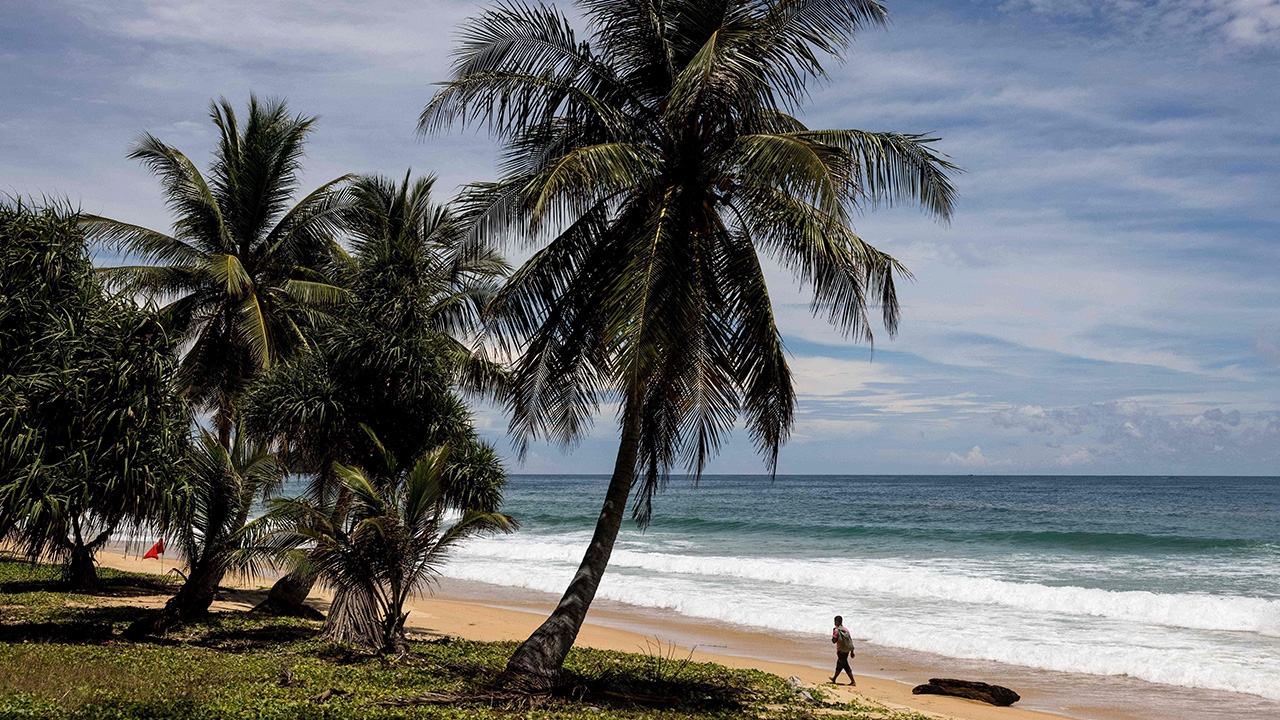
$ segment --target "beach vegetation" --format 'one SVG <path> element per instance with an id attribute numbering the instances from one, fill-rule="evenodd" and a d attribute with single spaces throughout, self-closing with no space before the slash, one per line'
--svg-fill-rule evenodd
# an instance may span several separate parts
<path id="1" fill-rule="evenodd" d="M 241 612 L 216 612 L 174 630 L 164 641 L 130 641 L 121 633 L 141 610 L 112 603 L 120 593 L 159 588 L 162 578 L 103 570 L 104 586 L 95 594 L 68 594 L 57 580 L 57 568 L 0 560 L 0 677 L 0 718 L 39 720 L 121 720 L 200 717 L 215 720 L 380 720 L 403 719 L 484 720 L 520 717 L 532 720 L 728 720 L 733 717 L 766 720 L 809 720 L 834 713 L 854 720 L 918 720 L 921 716 L 869 705 L 852 708 L 808 704 L 780 677 L 759 671 L 731 669 L 714 663 L 689 662 L 675 678 L 653 676 L 651 655 L 576 648 L 566 658 L 563 688 L 533 696 L 498 693 L 495 684 L 516 644 L 508 642 L 477 642 L 439 636 L 409 636 L 405 654 L 391 659 L 337 648 L 320 639 L 319 622 Z"/>
<path id="2" fill-rule="evenodd" d="M 185 581 L 159 612 L 149 614 L 129 627 L 131 636 L 161 635 L 176 625 L 201 617 L 208 611 L 228 570 L 250 568 L 253 558 L 253 536 L 246 527 L 255 501 L 262 498 L 283 480 L 283 467 L 262 443 L 236 433 L 229 448 L 211 433 L 201 429 L 183 464 L 182 484 L 174 493 L 175 513 L 164 529 L 176 537 L 187 568 Z"/>
<path id="3" fill-rule="evenodd" d="M 449 446 L 440 447 L 406 468 L 389 452 L 384 453 L 381 465 L 372 471 L 340 464 L 334 465 L 346 509 L 301 498 L 273 500 L 270 511 L 254 525 L 266 531 L 261 545 L 285 554 L 335 592 L 323 628 L 323 636 L 331 641 L 397 656 L 407 653 L 405 604 L 411 595 L 426 590 L 436 577 L 451 548 L 467 538 L 494 532 L 511 532 L 518 525 L 507 515 L 468 508 L 457 518 L 446 517 L 451 505 L 446 492 L 450 471 Z"/>
<path id="4" fill-rule="evenodd" d="M 498 4 L 464 23 L 452 73 L 420 115 L 419 130 L 427 134 L 455 126 L 485 126 L 504 145 L 499 179 L 470 186 L 462 201 L 474 241 L 534 248 L 533 256 L 512 275 L 485 311 L 491 334 L 515 360 L 506 397 L 511 433 L 523 447 L 536 439 L 570 445 L 585 434 L 601 407 L 616 407 L 621 431 L 616 461 L 595 531 L 578 570 L 551 617 L 515 652 L 508 667 L 510 681 L 532 687 L 555 683 L 607 565 L 630 498 L 633 517 L 643 525 L 672 468 L 683 465 L 696 481 L 731 429 L 742 421 L 771 473 L 794 422 L 795 391 L 762 268 L 766 257 L 789 270 L 811 292 L 812 310 L 850 339 L 871 342 L 874 309 L 891 335 L 900 317 L 895 282 L 907 273 L 901 263 L 856 235 L 850 220 L 864 209 L 910 202 L 943 222 L 951 216 L 956 192 L 949 175 L 957 169 L 935 149 L 936 138 L 916 134 L 810 129 L 794 114 L 858 30 L 885 24 L 888 11 L 874 0 L 840 2 L 676 0 L 662 3 L 580 0 L 575 12 L 589 23 L 588 37 L 580 40 L 569 17 L 553 6 L 515 1 Z"/>
<path id="5" fill-rule="evenodd" d="M 197 411 L 210 412 L 217 439 L 230 448 L 239 398 L 257 373 L 306 346 L 308 330 L 326 322 L 326 312 L 342 302 L 346 294 L 325 275 L 333 254 L 335 230 L 347 200 L 341 189 L 348 176 L 333 179 L 295 201 L 306 139 L 316 119 L 290 114 L 285 101 L 262 101 L 252 95 L 243 124 L 226 99 L 211 104 L 210 115 L 220 138 L 207 173 L 202 173 L 184 153 L 147 132 L 141 135 L 130 154 L 159 179 L 166 204 L 174 216 L 171 234 L 100 216 L 82 217 L 88 235 L 107 249 L 120 250 L 137 263 L 102 268 L 101 274 L 107 286 L 156 304 L 166 329 L 181 339 L 184 352 L 178 370 L 179 386 Z"/>
<path id="6" fill-rule="evenodd" d="M 246 393 L 241 414 L 246 431 L 271 442 L 288 462 L 291 471 L 309 478 L 304 493 L 309 502 L 333 506 L 339 517 L 347 504 L 347 491 L 335 471 L 336 464 L 364 467 L 382 465 L 386 453 L 405 468 L 442 444 L 450 447 L 441 490 L 449 508 L 494 513 L 501 504 L 505 473 L 492 447 L 476 437 L 464 395 L 497 397 L 506 381 L 503 367 L 472 351 L 469 342 L 479 330 L 479 315 L 508 266 L 491 250 L 465 246 L 461 227 L 450 208 L 432 201 L 433 178 L 407 176 L 400 182 L 377 176 L 362 176 L 349 183 L 350 205 L 342 220 L 342 236 L 348 248 L 336 254 L 332 277 L 347 293 L 347 301 L 332 313 L 336 321 L 317 330 L 308 349 L 264 371 Z M 306 612 L 303 602 L 314 580 L 299 569 L 278 581 L 260 610 L 281 613 Z"/>
<path id="7" fill-rule="evenodd" d="M 78 211 L 63 202 L 13 199 L 0 202 L 0 539 L 20 548 L 30 558 L 60 559 L 64 580 L 77 589 L 92 588 L 100 582 L 94 556 L 114 533 L 133 528 L 165 509 L 186 444 L 189 413 L 174 388 L 175 340 L 152 314 L 105 290 L 95 273 Z"/>

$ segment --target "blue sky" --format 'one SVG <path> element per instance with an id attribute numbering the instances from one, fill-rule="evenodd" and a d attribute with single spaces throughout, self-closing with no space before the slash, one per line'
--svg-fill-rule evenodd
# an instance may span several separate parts
<path id="1" fill-rule="evenodd" d="M 869 212 L 857 222 L 858 233 L 907 263 L 917 280 L 899 288 L 906 314 L 898 338 L 879 337 L 874 350 L 849 344 L 809 315 L 803 292 L 781 271 L 769 277 L 799 386 L 799 423 L 779 465 L 784 473 L 1137 473 L 1280 474 L 1280 0 L 897 0 L 889 30 L 864 33 L 804 113 L 810 126 L 938 133 L 942 149 L 967 171 L 957 179 L 962 198 L 954 224 L 942 227 L 909 208 Z M 167 228 L 157 185 L 124 155 L 136 134 L 147 129 L 202 162 L 213 145 L 206 104 L 221 94 L 242 106 L 249 92 L 287 97 L 295 110 L 322 117 L 310 146 L 306 183 L 311 186 L 346 172 L 436 172 L 443 191 L 492 174 L 492 146 L 482 135 L 458 134 L 421 140 L 413 134 L 416 116 L 446 72 L 454 27 L 478 6 L 463 2 L 302 2 L 147 0 L 0 0 L 0 188 L 10 193 L 66 195 L 88 211 Z M 594 472 L 610 469 L 616 425 L 608 414 L 572 453 L 536 446 L 520 470 Z M 760 472 L 743 432 L 735 434 L 712 471 Z M 482 407 L 477 419 L 508 454 L 500 412 Z"/>

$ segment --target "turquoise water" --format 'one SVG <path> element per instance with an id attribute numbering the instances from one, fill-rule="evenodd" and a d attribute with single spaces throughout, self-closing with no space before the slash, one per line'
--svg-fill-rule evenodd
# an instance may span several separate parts
<path id="1" fill-rule="evenodd" d="M 856 638 L 885 647 L 1050 670 L 1133 677 L 1159 683 L 1280 698 L 1280 478 L 786 476 L 707 476 L 697 488 L 678 478 L 655 503 L 655 520 L 647 532 L 625 527 L 599 596 L 702 619 L 785 633 L 828 633 L 832 614 L 847 616 Z M 515 476 L 511 482 L 506 510 L 524 524 L 517 535 L 476 541 L 459 550 L 444 572 L 447 576 L 558 593 L 569 581 L 589 537 L 608 478 L 579 476 Z"/>

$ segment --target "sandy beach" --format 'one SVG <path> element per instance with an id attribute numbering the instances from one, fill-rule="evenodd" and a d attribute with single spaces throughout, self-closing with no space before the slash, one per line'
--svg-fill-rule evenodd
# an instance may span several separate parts
<path id="1" fill-rule="evenodd" d="M 911 695 L 911 684 L 869 674 L 876 671 L 878 658 L 859 651 L 852 663 L 858 682 L 857 688 L 830 685 L 828 663 L 834 666 L 834 655 L 817 638 L 810 652 L 799 651 L 768 635 L 673 619 L 656 619 L 610 607 L 593 607 L 576 643 L 582 646 L 630 652 L 653 652 L 661 641 L 661 652 L 739 668 L 753 668 L 786 677 L 799 676 L 808 686 L 818 686 L 836 701 L 856 699 L 955 720 L 1029 720 L 1059 718 L 1064 716 L 1016 707 L 1000 708 L 958 698 Z M 413 599 L 407 626 L 418 634 L 446 635 L 481 641 L 522 640 L 539 625 L 552 605 L 505 594 L 500 587 L 446 580 L 432 595 Z M 253 576 L 245 578 L 228 578 L 222 585 L 235 589 L 214 604 L 213 611 L 241 611 L 253 608 L 273 579 Z M 143 560 L 138 557 L 141 551 L 101 551 L 97 557 L 102 566 L 136 572 L 163 573 L 174 567 L 174 559 Z M 166 599 L 159 596 L 110 601 L 158 607 Z M 317 587 L 308 602 L 322 611 L 327 609 L 328 595 Z M 930 676 L 928 668 L 920 668 L 921 683 Z M 1124 720 L 1130 716 L 1115 713 L 1116 720 Z M 1030 688 L 1016 688 L 1026 696 Z"/>

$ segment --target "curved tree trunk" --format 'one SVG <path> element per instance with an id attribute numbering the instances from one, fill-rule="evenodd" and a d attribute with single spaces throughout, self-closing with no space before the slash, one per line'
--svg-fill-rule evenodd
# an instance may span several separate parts
<path id="1" fill-rule="evenodd" d="M 266 599 L 253 608 L 253 612 L 278 616 L 299 617 L 307 619 L 322 620 L 326 616 L 314 609 L 304 604 L 317 579 L 314 574 L 307 574 L 294 570 L 276 581 L 271 588 Z M 340 487 L 336 501 L 332 521 L 335 526 L 340 525 L 345 517 L 350 503 L 349 494 L 346 489 Z M 333 458 L 326 458 L 319 479 L 321 483 L 336 481 L 332 472 Z"/>
<path id="2" fill-rule="evenodd" d="M 578 570 L 552 614 L 516 651 L 509 661 L 504 674 L 506 682 L 533 688 L 548 687 L 558 681 L 563 663 L 575 640 L 606 569 L 619 531 L 625 516 L 626 506 L 635 477 L 641 426 L 638 402 L 629 402 L 624 417 L 621 439 L 613 473 L 593 536 Z"/>
<path id="3" fill-rule="evenodd" d="M 92 590 L 100 587 L 100 581 L 96 569 L 96 552 L 109 538 L 115 528 L 114 522 L 90 541 L 86 542 L 82 535 L 82 526 L 78 519 L 72 522 L 73 538 L 70 542 L 66 563 L 63 568 L 63 579 L 72 590 Z"/>
<path id="4" fill-rule="evenodd" d="M 218 586 L 226 571 L 219 565 L 201 563 L 192 568 L 190 575 L 174 596 L 170 598 L 159 612 L 135 621 L 124 631 L 127 637 L 159 636 L 180 625 L 200 618 L 206 615 L 217 594 Z"/>
<path id="5" fill-rule="evenodd" d="M 253 608 L 253 612 L 277 616 L 301 617 L 308 619 L 323 619 L 323 614 L 304 603 L 316 581 L 315 576 L 301 573 L 295 570 L 290 572 L 277 580 L 264 600 Z"/>

